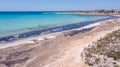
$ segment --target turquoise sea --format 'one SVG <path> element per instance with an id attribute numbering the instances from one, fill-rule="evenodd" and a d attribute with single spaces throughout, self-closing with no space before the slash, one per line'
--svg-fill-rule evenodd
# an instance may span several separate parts
<path id="1" fill-rule="evenodd" d="M 80 15 L 64 14 L 44 14 L 41 12 L 0 12 L 0 37 L 7 36 L 11 35 L 16 34 L 27 32 L 36 30 L 40 30 L 45 29 L 57 27 L 65 25 L 80 23 L 85 23 L 83 24 L 90 22 L 90 21 L 94 21 L 102 19 L 109 18 L 109 16 L 94 16 Z"/>

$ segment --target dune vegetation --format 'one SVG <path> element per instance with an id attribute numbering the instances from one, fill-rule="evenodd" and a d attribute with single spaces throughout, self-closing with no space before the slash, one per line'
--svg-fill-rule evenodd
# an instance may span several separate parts
<path id="1" fill-rule="evenodd" d="M 114 32 L 108 34 L 103 38 L 101 38 L 96 42 L 91 43 L 87 48 L 85 48 L 82 54 L 82 56 L 85 61 L 85 63 L 92 67 L 120 67 L 120 29 L 116 31 L 112 31 Z"/>

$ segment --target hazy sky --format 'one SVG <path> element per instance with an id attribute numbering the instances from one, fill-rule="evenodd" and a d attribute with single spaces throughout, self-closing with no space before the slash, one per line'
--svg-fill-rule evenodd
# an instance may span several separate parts
<path id="1" fill-rule="evenodd" d="M 120 0 L 0 0 L 0 11 L 44 11 L 42 10 L 47 11 L 51 11 L 52 9 L 52 11 L 56 10 L 60 11 L 58 10 L 87 10 L 102 9 L 120 9 Z"/>

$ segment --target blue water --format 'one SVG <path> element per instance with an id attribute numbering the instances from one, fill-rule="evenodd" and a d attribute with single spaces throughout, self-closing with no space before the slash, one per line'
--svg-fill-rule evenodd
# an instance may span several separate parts
<path id="1" fill-rule="evenodd" d="M 0 12 L 0 36 L 8 36 L 8 35 L 21 33 L 35 30 L 45 29 L 49 28 L 54 27 L 65 25 L 77 23 L 87 23 L 89 21 L 94 21 L 96 20 L 108 18 L 110 16 L 92 16 L 78 15 L 62 14 L 44 14 L 37 12 L 36 13 L 34 12 L 27 13 L 23 12 L 25 13 L 19 12 Z"/>

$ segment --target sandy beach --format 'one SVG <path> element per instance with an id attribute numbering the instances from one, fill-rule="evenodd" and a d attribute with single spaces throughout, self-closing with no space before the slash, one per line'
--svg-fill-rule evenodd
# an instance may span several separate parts
<path id="1" fill-rule="evenodd" d="M 107 34 L 115 30 L 120 29 L 120 18 L 114 18 L 116 19 L 112 19 L 103 21 L 99 24 L 90 25 L 83 28 L 71 30 L 70 31 L 62 32 L 50 35 L 47 35 L 43 37 L 39 36 L 33 37 L 27 39 L 23 39 L 9 43 L 5 44 L 1 44 L 0 55 L 0 67 L 88 67 L 84 62 L 84 61 L 81 56 L 81 54 L 84 48 L 88 46 L 91 43 L 97 40 L 102 37 L 103 37 Z M 73 34 L 71 33 L 77 30 L 80 30 L 88 28 L 92 28 L 90 27 L 96 27 L 91 30 L 92 31 L 85 32 L 83 31 L 82 33 L 78 34 Z M 11 46 L 8 46 L 9 45 Z"/>

